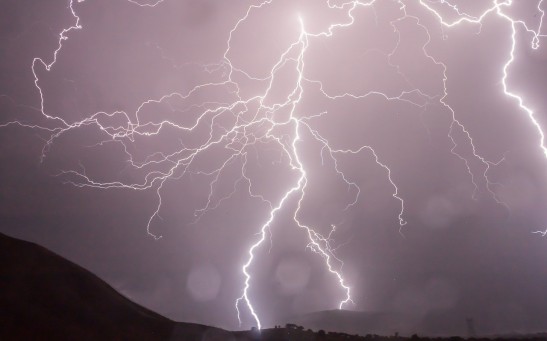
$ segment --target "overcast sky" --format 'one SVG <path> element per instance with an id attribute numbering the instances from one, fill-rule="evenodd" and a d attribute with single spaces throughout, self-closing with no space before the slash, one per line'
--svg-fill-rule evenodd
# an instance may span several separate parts
<path id="1" fill-rule="evenodd" d="M 124 295 L 174 320 L 203 323 L 233 329 L 239 328 L 235 300 L 243 294 L 245 277 L 242 271 L 252 245 L 266 238 L 254 251 L 248 296 L 264 327 L 292 315 L 337 308 L 347 293 L 324 260 L 341 276 L 353 299 L 342 307 L 349 310 L 397 312 L 430 319 L 443 316 L 462 325 L 465 317 L 473 317 L 480 332 L 547 330 L 547 238 L 533 232 L 547 229 L 547 159 L 542 149 L 539 130 L 517 101 L 504 93 L 504 66 L 511 58 L 513 28 L 510 19 L 520 20 L 537 33 L 546 4 L 525 0 L 492 11 L 478 24 L 464 22 L 453 27 L 441 26 L 435 10 L 448 22 L 478 16 L 493 6 L 493 1 L 452 1 L 458 8 L 436 1 L 379 1 L 352 9 L 351 1 L 288 0 L 258 1 L 166 0 L 151 8 L 143 2 L 95 0 L 72 4 L 82 29 L 78 29 L 68 1 L 1 0 L 0 23 L 0 84 L 1 232 L 41 244 L 96 273 Z M 507 90 L 521 96 L 540 126 L 547 128 L 547 62 L 546 37 L 533 49 L 533 33 L 516 23 L 514 61 L 507 69 Z M 239 305 L 243 329 L 257 324 L 243 300 Z M 71 28 L 56 55 L 61 30 Z M 304 225 L 322 235 L 311 241 Z M 461 331 L 448 324 L 443 332 Z M 274 210 L 272 222 L 260 233 Z"/>

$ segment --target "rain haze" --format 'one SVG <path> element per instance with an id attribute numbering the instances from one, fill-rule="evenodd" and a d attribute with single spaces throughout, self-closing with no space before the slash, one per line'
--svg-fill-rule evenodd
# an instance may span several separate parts
<path id="1" fill-rule="evenodd" d="M 272 326 L 312 312 L 339 309 L 410 316 L 413 321 L 428 321 L 427 334 L 466 334 L 466 318 L 472 318 L 479 334 L 547 331 L 547 235 L 547 175 L 547 153 L 542 138 L 547 122 L 547 28 L 541 27 L 547 4 L 542 1 L 394 1 L 304 0 L 232 1 L 194 0 L 134 1 L 2 0 L 0 15 L 0 136 L 1 179 L 0 232 L 37 243 L 92 271 L 130 299 L 176 321 L 195 322 L 234 330 Z"/>

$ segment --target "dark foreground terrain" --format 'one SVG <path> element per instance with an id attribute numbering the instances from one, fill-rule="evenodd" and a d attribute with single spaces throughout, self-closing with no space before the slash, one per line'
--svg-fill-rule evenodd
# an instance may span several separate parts
<path id="1" fill-rule="evenodd" d="M 0 234 L 0 340 L 168 340 L 201 341 L 286 340 L 464 340 L 460 338 L 421 338 L 416 335 L 408 338 L 367 335 L 361 336 L 330 332 L 306 330 L 302 327 L 294 325 L 270 329 L 233 332 L 203 325 L 175 322 L 130 301 L 92 273 L 35 244 L 22 241 Z M 510 337 L 502 338 L 506 340 L 524 339 L 529 340 L 547 340 L 547 334 L 539 334 L 534 336 Z M 489 340 L 477 338 L 469 340 Z"/>

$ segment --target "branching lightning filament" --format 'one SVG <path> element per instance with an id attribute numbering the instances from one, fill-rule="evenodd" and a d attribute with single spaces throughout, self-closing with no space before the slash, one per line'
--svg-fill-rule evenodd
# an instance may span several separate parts
<path id="1" fill-rule="evenodd" d="M 358 11 L 373 11 L 387 0 L 352 0 L 338 1 L 324 0 L 331 11 L 344 14 L 321 31 L 307 30 L 306 13 L 289 13 L 298 31 L 297 38 L 278 57 L 274 65 L 260 77 L 233 62 L 231 55 L 234 39 L 246 22 L 260 11 L 266 10 L 276 1 L 266 0 L 250 5 L 226 35 L 226 46 L 220 62 L 199 66 L 208 74 L 221 74 L 218 81 L 200 84 L 183 93 L 175 92 L 143 101 L 134 112 L 96 112 L 81 120 L 71 121 L 47 110 L 45 89 L 41 86 L 39 71 L 51 71 L 56 65 L 65 41 L 85 28 L 77 12 L 77 6 L 86 0 L 70 0 L 69 8 L 75 22 L 59 34 L 58 43 L 50 58 L 34 58 L 31 67 L 40 104 L 39 112 L 48 124 L 31 124 L 20 121 L 5 122 L 1 126 L 16 125 L 40 131 L 48 135 L 40 157 L 45 160 L 52 145 L 66 133 L 91 125 L 100 131 L 102 144 L 113 143 L 122 147 L 130 168 L 146 174 L 137 182 L 99 180 L 87 175 L 85 168 L 62 170 L 58 175 L 66 182 L 75 186 L 105 189 L 120 188 L 135 191 L 153 191 L 157 197 L 157 204 L 152 211 L 146 226 L 148 234 L 155 239 L 163 237 L 153 230 L 162 209 L 165 188 L 170 181 L 196 176 L 208 179 L 207 201 L 194 212 L 195 223 L 233 197 L 238 187 L 247 186 L 248 196 L 270 210 L 253 241 L 246 252 L 247 260 L 241 267 L 243 289 L 235 302 L 238 320 L 242 324 L 244 311 L 251 315 L 253 322 L 259 329 L 263 326 L 257 310 L 252 303 L 253 265 L 260 261 L 257 253 L 275 227 L 275 220 L 280 211 L 290 212 L 294 227 L 306 235 L 307 248 L 322 258 L 326 270 L 339 285 L 340 298 L 338 308 L 348 308 L 353 303 L 351 287 L 343 273 L 343 261 L 335 253 L 336 222 L 329 222 L 331 228 L 326 234 L 318 227 L 308 224 L 302 212 L 311 186 L 308 176 L 311 171 L 304 160 L 303 142 L 310 140 L 320 147 L 319 153 L 324 165 L 332 165 L 334 174 L 347 186 L 350 197 L 344 209 L 350 210 L 359 203 L 362 192 L 358 182 L 350 177 L 341 165 L 341 158 L 365 154 L 372 156 L 375 166 L 380 168 L 392 190 L 390 199 L 398 205 L 398 212 L 393 219 L 398 225 L 400 234 L 404 238 L 405 214 L 405 193 L 400 191 L 392 169 L 372 145 L 336 145 L 314 124 L 314 120 L 338 112 L 307 112 L 302 102 L 313 88 L 326 101 L 352 100 L 360 103 L 372 98 L 425 110 L 427 106 L 438 105 L 449 113 L 451 121 L 447 137 L 453 146 L 449 151 L 460 161 L 474 188 L 473 197 L 482 189 L 496 202 L 509 208 L 495 193 L 488 171 L 504 160 L 487 160 L 475 146 L 472 136 L 448 101 L 448 66 L 428 51 L 432 33 L 423 18 L 433 18 L 442 30 L 451 30 L 463 25 L 475 25 L 480 29 L 485 18 L 496 17 L 511 27 L 511 43 L 505 62 L 500 67 L 500 79 L 504 95 L 514 100 L 538 131 L 538 146 L 547 159 L 544 131 L 525 101 L 509 83 L 511 67 L 516 58 L 516 48 L 519 30 L 524 30 L 532 48 L 537 50 L 543 37 L 543 0 L 537 2 L 537 10 L 541 17 L 538 27 L 534 28 L 524 21 L 513 19 L 508 13 L 514 1 L 493 0 L 480 15 L 472 15 L 460 10 L 455 1 L 413 0 L 389 1 L 399 6 L 398 17 L 389 24 L 400 37 L 398 24 L 404 20 L 414 21 L 429 39 L 421 47 L 424 56 L 442 70 L 442 89 L 437 93 L 431 93 L 414 86 L 391 60 L 399 46 L 385 56 L 388 62 L 408 84 L 408 88 L 398 93 L 387 93 L 377 90 L 360 93 L 329 93 L 329 86 L 307 74 L 306 63 L 311 58 L 309 45 L 336 38 L 337 32 L 353 29 Z M 284 163 L 294 176 L 279 198 L 256 190 L 248 169 L 252 151 L 258 146 L 274 146 Z M 167 130 L 174 131 L 184 137 L 200 132 L 202 139 L 195 145 L 183 144 L 173 151 L 152 153 L 143 158 L 132 152 L 133 142 L 164 134 Z M 170 106 L 172 102 L 184 103 L 185 110 L 199 113 L 193 123 L 183 124 L 169 119 L 146 120 L 144 113 L 159 104 Z M 218 198 L 216 188 L 229 167 L 238 166 L 238 178 L 233 184 L 232 190 Z M 280 80 L 280 73 L 288 70 L 295 76 L 284 98 L 273 100 L 273 90 Z M 194 98 L 216 89 L 224 91 L 230 99 L 204 101 L 198 104 L 192 103 Z M 200 168 L 200 160 L 211 156 L 217 150 L 223 151 L 214 166 L 204 169 Z M 166 0 L 145 3 L 127 0 L 133 5 L 149 9 L 161 6 Z M 440 4 L 447 6 L 457 19 L 448 20 L 436 7 Z M 265 85 L 252 95 L 242 90 L 248 83 Z M 468 157 L 457 151 L 462 144 L 470 148 L 472 156 Z M 485 170 L 478 173 L 469 165 L 474 161 L 480 162 Z M 464 141 L 455 137 L 458 132 L 464 135 Z M 111 124 L 113 118 L 124 123 Z M 547 231 L 535 233 L 545 236 Z"/>

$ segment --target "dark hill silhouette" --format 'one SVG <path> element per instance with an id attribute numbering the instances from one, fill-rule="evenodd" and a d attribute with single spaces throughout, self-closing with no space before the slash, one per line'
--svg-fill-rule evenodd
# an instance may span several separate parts
<path id="1" fill-rule="evenodd" d="M 64 339 L 82 340 L 227 340 L 231 337 L 230 333 L 216 328 L 195 324 L 177 323 L 132 302 L 120 294 L 105 282 L 92 273 L 38 245 L 15 239 L 0 233 L 0 340 Z"/>
<path id="2" fill-rule="evenodd" d="M 325 318 L 335 321 L 325 321 L 313 331 L 295 324 L 271 329 L 231 332 L 217 328 L 196 324 L 175 322 L 130 301 L 92 273 L 38 245 L 16 239 L 0 234 L 0 340 L 157 340 L 208 341 L 276 341 L 280 340 L 303 341 L 317 341 L 359 340 L 376 341 L 433 340 L 416 336 L 410 338 L 392 337 L 384 337 L 375 335 L 361 336 L 338 333 L 328 331 L 339 329 L 336 323 L 345 324 L 344 319 L 348 319 L 349 323 L 361 316 L 352 312 L 333 313 L 323 312 L 310 315 L 311 320 Z M 533 336 L 508 338 L 506 339 L 546 340 L 547 333 Z M 374 324 L 376 319 L 380 319 L 384 324 L 386 316 L 372 316 L 368 317 Z M 464 340 L 460 338 L 442 339 L 437 337 L 435 340 Z M 395 320 L 387 323 L 394 323 L 394 329 L 398 322 Z"/>

